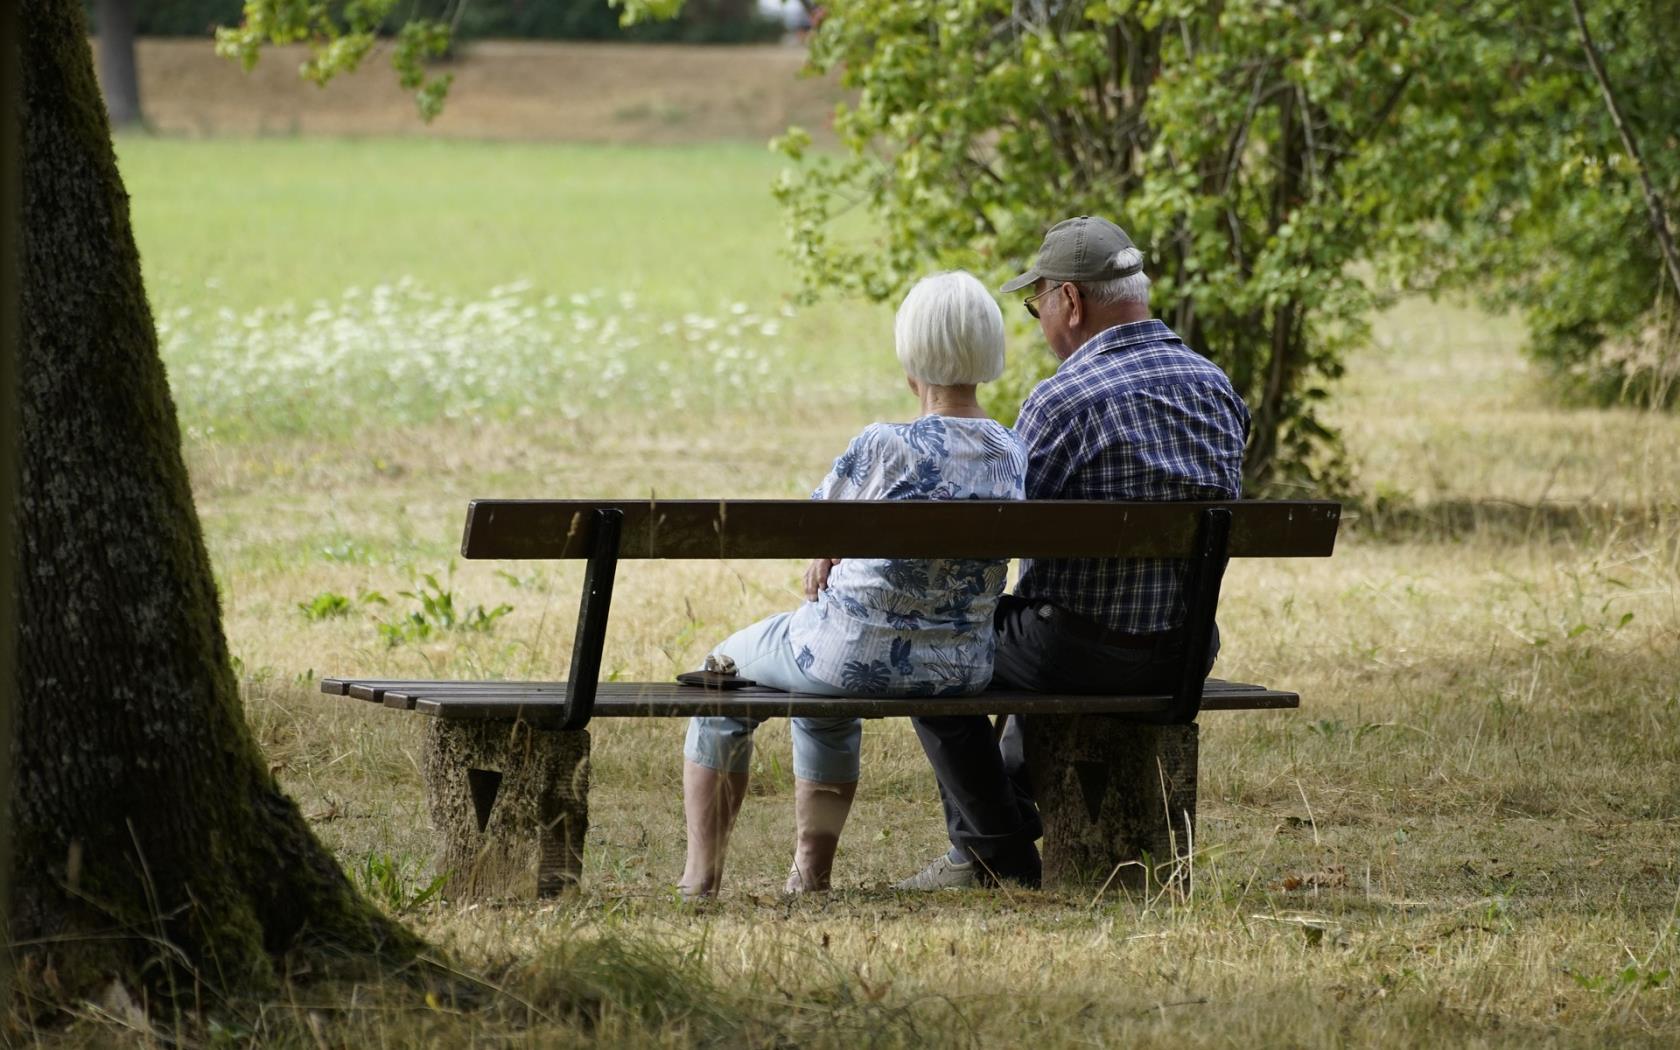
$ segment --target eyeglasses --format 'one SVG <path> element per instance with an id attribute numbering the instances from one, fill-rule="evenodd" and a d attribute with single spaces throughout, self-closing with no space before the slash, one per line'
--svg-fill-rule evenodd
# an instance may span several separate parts
<path id="1" fill-rule="evenodd" d="M 1057 284 L 1023 300 L 1023 306 L 1032 318 L 1039 319 L 1040 315 L 1036 301 L 1058 290 L 1063 285 Z"/>

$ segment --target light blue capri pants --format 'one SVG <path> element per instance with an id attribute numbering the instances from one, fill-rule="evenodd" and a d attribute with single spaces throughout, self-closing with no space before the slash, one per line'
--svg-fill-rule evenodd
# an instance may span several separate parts
<path id="1" fill-rule="evenodd" d="M 736 632 L 713 650 L 714 654 L 730 656 L 736 664 L 738 675 L 783 691 L 829 696 L 848 696 L 845 690 L 810 677 L 796 664 L 787 626 L 791 613 L 778 614 Z M 795 718 L 791 720 L 794 772 L 799 779 L 830 783 L 850 783 L 859 780 L 862 722 L 856 718 Z M 695 717 L 690 721 L 684 752 L 686 758 L 700 765 L 725 772 L 744 773 L 750 769 L 753 733 L 762 719 L 717 716 Z"/>

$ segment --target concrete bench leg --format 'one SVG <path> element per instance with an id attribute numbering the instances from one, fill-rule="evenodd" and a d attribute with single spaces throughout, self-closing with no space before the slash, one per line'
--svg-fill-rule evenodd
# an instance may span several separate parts
<path id="1" fill-rule="evenodd" d="M 497 897 L 530 899 L 554 896 L 580 881 L 587 825 L 589 733 L 537 730 L 522 722 L 450 721 L 428 717 L 422 771 L 432 820 L 442 839 L 437 868 L 448 876 L 444 892 L 451 898 Z"/>
<path id="2" fill-rule="evenodd" d="M 1041 716 L 1024 719 L 1023 747 L 1044 826 L 1042 846 L 1045 885 L 1099 886 L 1114 876 L 1112 885 L 1145 891 L 1171 879 L 1188 880 L 1189 865 L 1177 863 L 1188 857 L 1194 840 L 1198 746 L 1197 725 L 1145 725 L 1097 715 L 1081 716 Z"/>

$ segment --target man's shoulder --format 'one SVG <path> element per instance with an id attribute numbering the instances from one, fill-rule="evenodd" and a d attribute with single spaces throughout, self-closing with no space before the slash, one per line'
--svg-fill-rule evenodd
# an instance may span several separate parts
<path id="1" fill-rule="evenodd" d="M 1215 361 L 1180 341 L 1152 344 L 1132 354 L 1120 355 L 1122 366 L 1133 382 L 1150 383 L 1179 381 L 1212 382 L 1221 385 L 1230 385 L 1229 377 Z"/>
<path id="2" fill-rule="evenodd" d="M 1140 389 L 1180 383 L 1209 383 L 1229 388 L 1231 384 L 1225 372 L 1214 362 L 1181 342 L 1164 340 L 1124 346 L 1093 346 L 1090 352 L 1068 360 L 1067 365 L 1037 385 L 1026 400 L 1048 407 L 1077 408 L 1090 403 L 1108 399 L 1129 389 Z"/>

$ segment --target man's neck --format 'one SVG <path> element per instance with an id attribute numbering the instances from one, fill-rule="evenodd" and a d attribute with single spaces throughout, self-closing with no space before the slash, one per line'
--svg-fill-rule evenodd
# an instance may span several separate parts
<path id="1" fill-rule="evenodd" d="M 1091 309 L 1088 324 L 1087 339 L 1114 327 L 1149 320 L 1151 316 L 1148 305 L 1143 303 L 1123 302 L 1105 305 Z"/>

